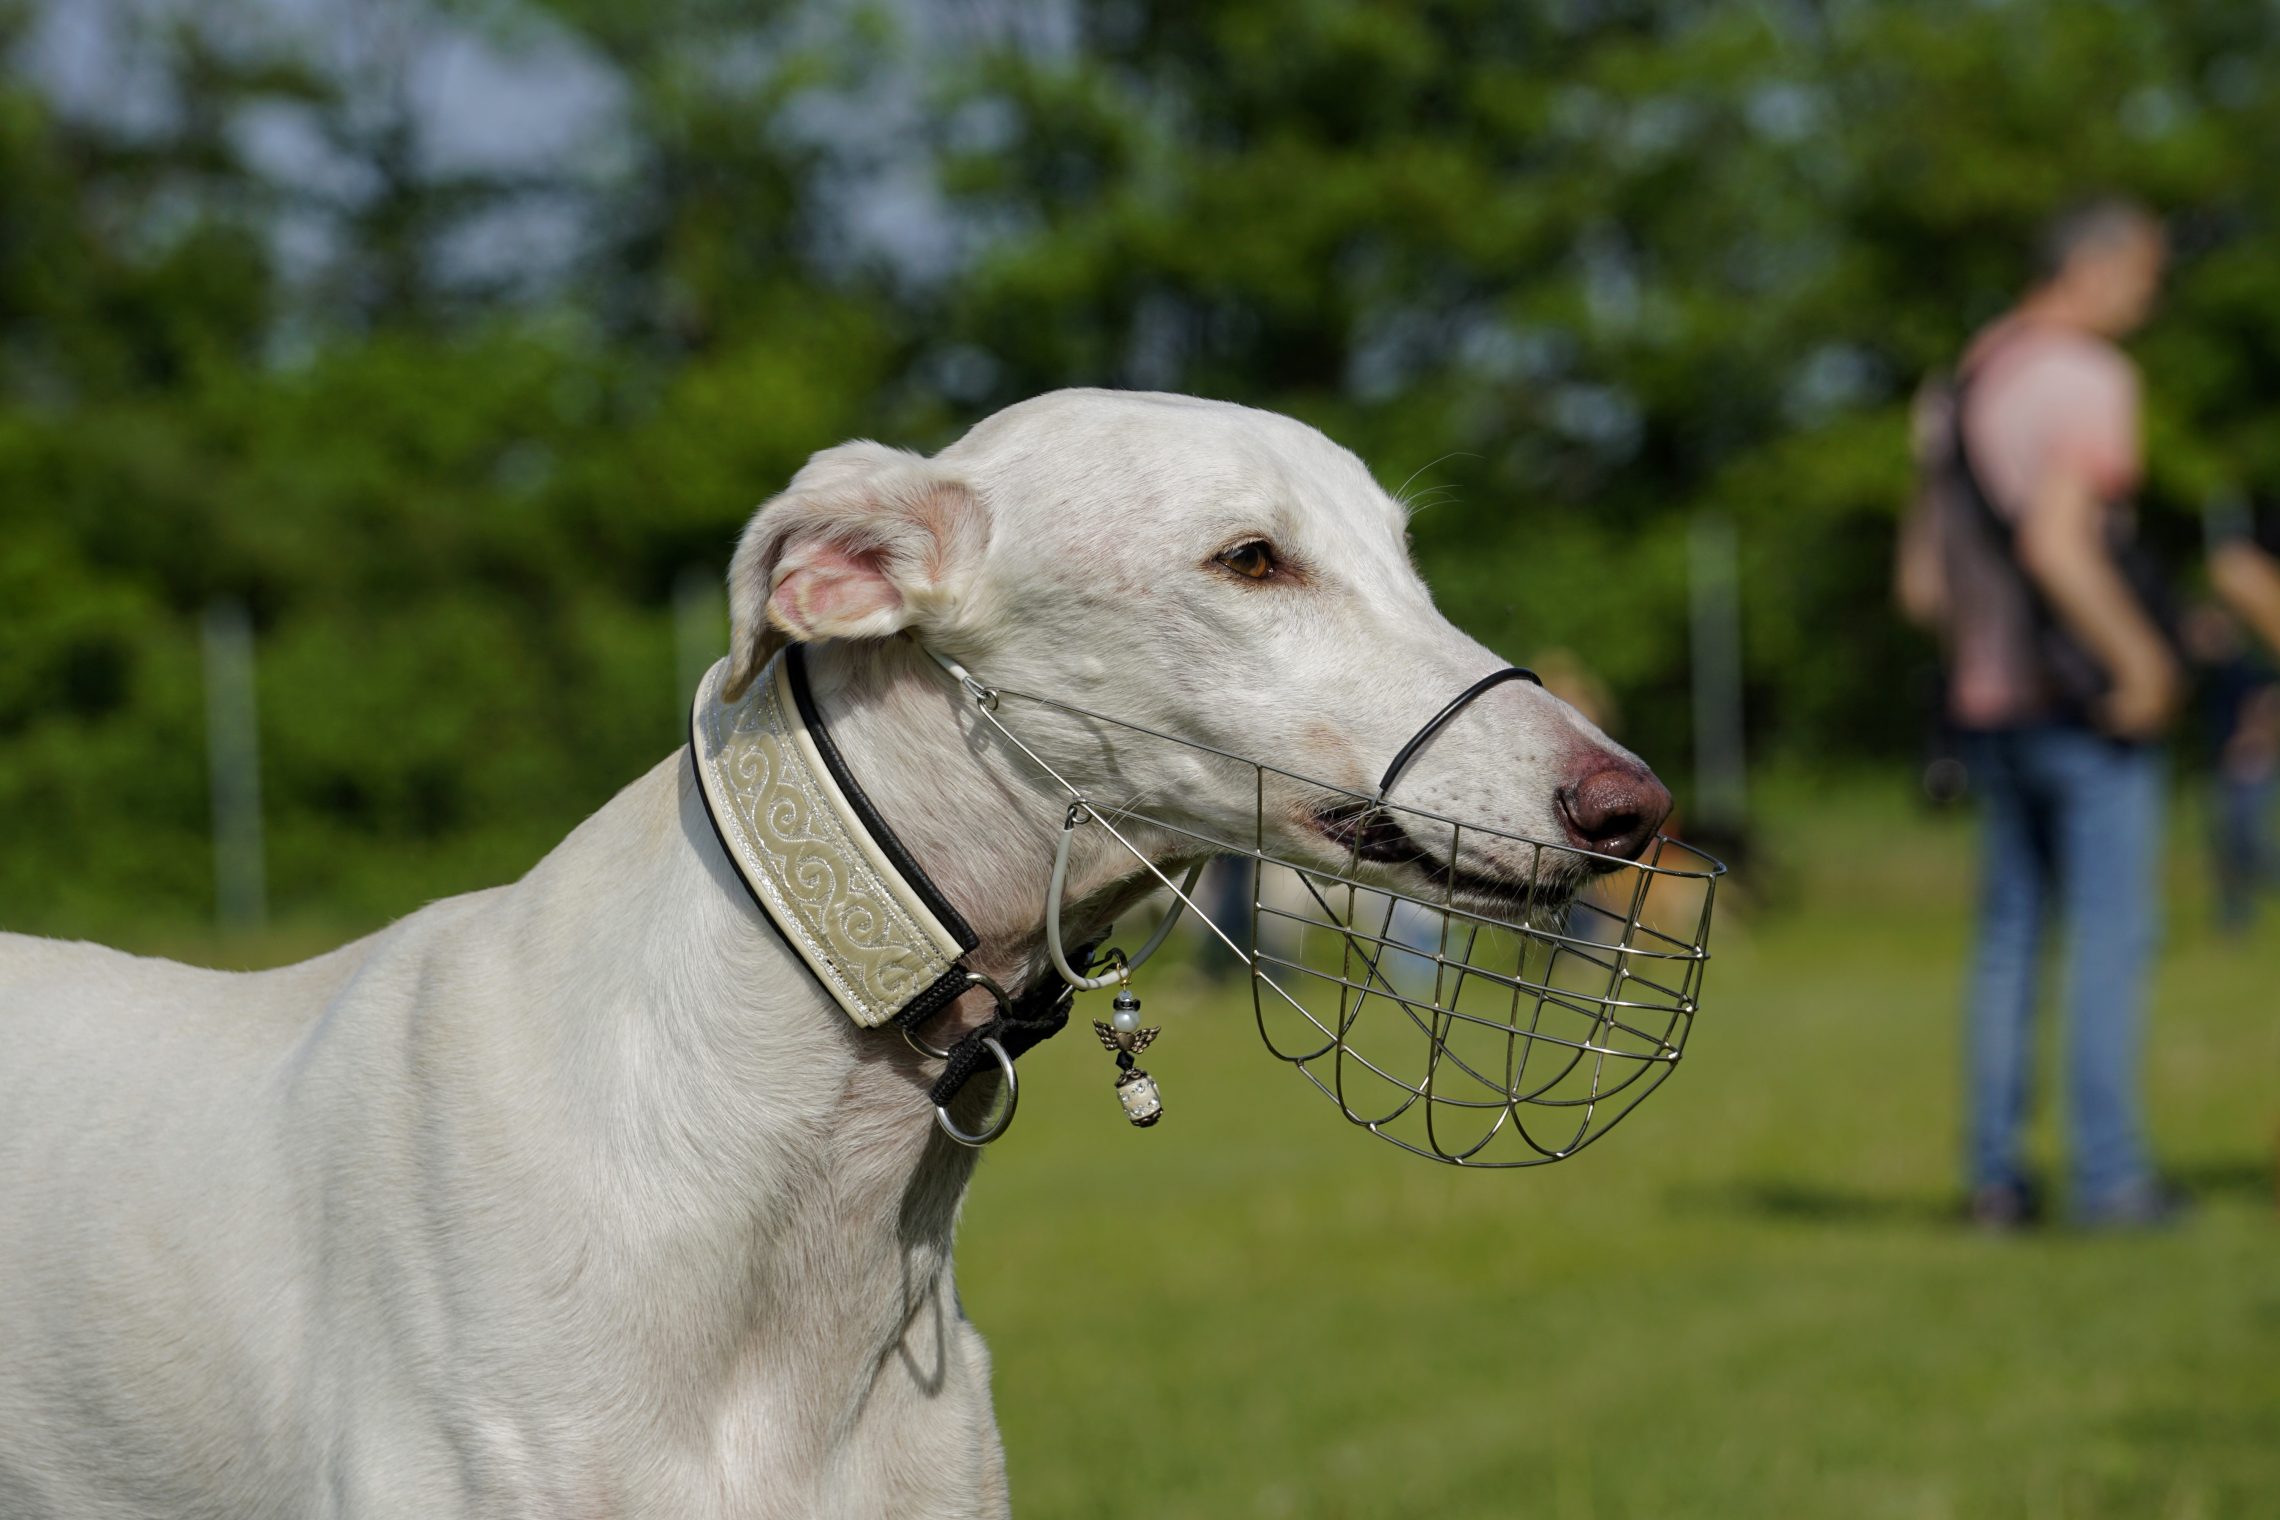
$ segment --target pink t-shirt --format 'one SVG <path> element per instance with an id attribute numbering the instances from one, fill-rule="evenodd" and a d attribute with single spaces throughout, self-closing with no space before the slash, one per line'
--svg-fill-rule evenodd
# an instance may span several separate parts
<path id="1" fill-rule="evenodd" d="M 2113 344 L 2083 332 L 2054 328 L 2030 328 L 2010 319 L 1990 327 L 1974 341 L 1964 363 L 1972 373 L 1967 438 L 1974 466 L 1999 509 L 2017 521 L 2042 474 L 2059 465 L 2080 471 L 2098 497 L 2117 503 L 2134 493 L 2141 473 L 2139 380 L 2133 363 Z"/>
<path id="2" fill-rule="evenodd" d="M 2017 525 L 2029 510 L 2037 485 L 2055 469 L 2072 469 L 2121 514 L 2142 470 L 2139 383 L 2134 365 L 2117 347 L 2088 333 L 2005 320 L 1980 333 L 1968 352 L 1965 436 L 1972 464 L 1996 511 Z M 1949 590 L 1950 717 L 1967 728 L 2003 727 L 2047 715 L 2052 704 L 2041 671 L 2034 620 L 2007 565 L 1991 564 L 1983 533 L 1971 530 L 1968 505 L 1947 502 L 1943 508 Z M 1917 434 L 1920 459 L 1938 460 L 1947 449 L 1947 406 L 1933 397 L 1918 411 Z"/>

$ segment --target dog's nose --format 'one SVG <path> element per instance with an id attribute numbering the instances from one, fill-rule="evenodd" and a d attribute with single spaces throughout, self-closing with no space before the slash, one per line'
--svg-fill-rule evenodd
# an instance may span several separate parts
<path id="1" fill-rule="evenodd" d="M 1637 860 L 1670 812 L 1674 801 L 1666 787 L 1645 767 L 1623 764 L 1602 766 L 1585 774 L 1556 793 L 1564 823 L 1580 847 L 1626 860 Z"/>

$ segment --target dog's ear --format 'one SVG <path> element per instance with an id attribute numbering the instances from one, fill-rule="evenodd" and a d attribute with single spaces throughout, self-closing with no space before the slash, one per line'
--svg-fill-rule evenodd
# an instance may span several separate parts
<path id="1" fill-rule="evenodd" d="M 785 491 L 762 505 L 740 538 L 728 575 L 732 665 L 724 693 L 733 700 L 785 643 L 834 638 L 878 638 L 931 624 L 956 602 L 986 548 L 989 519 L 976 493 L 965 481 L 922 456 L 864 440 L 820 451 L 799 471 Z"/>

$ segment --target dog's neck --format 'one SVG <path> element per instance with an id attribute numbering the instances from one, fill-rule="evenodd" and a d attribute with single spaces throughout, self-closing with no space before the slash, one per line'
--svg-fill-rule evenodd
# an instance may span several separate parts
<path id="1" fill-rule="evenodd" d="M 673 1399 L 766 1405 L 753 1416 L 828 1438 L 861 1408 L 875 1368 L 910 1364 L 919 1386 L 954 1307 L 949 1266 L 952 1229 L 975 1156 L 938 1133 L 927 1091 L 942 1069 L 892 1030 L 857 1028 L 769 924 L 713 832 L 691 760 L 685 752 L 626 790 L 500 901 L 513 918 L 496 932 L 541 966 L 528 1025 L 545 1033 L 520 1064 L 552 1071 L 546 1117 L 525 1126 L 530 1134 L 586 1133 L 616 1174 L 607 1196 L 630 1200 L 625 1215 L 562 1221 L 565 1254 L 597 1253 L 610 1267 L 577 1277 L 598 1299 L 591 1322 L 620 1326 L 627 1365 L 649 1366 Z M 1047 971 L 1039 951 L 1045 887 L 1063 807 L 1015 770 L 994 731 L 977 738 L 969 700 L 916 650 L 902 645 L 814 650 L 812 687 L 820 715 L 875 808 L 979 935 L 969 964 L 1017 988 Z M 1104 900 L 1116 863 L 1096 852 L 1071 895 Z M 927 1026 L 938 1043 L 990 1010 L 962 1005 Z M 800 1367 L 799 1400 L 778 1405 L 787 1357 Z M 959 1102 L 986 1109 L 996 1083 L 978 1079 Z M 1077 907 L 1072 934 L 1101 911 Z"/>
<path id="2" fill-rule="evenodd" d="M 1067 800 L 1018 764 L 1004 737 L 982 720 L 966 693 L 914 644 L 898 639 L 810 647 L 810 678 L 821 717 L 880 814 L 943 895 L 963 913 L 981 941 L 967 963 L 1013 989 L 1054 974 L 1045 959 L 1042 932 L 1048 876 Z M 1066 943 L 1081 943 L 1102 929 L 1139 867 L 1124 851 L 1096 837 L 1080 837 L 1074 850 L 1063 926 Z M 989 1014 L 985 994 L 971 994 L 934 1032 L 970 1023 Z"/>

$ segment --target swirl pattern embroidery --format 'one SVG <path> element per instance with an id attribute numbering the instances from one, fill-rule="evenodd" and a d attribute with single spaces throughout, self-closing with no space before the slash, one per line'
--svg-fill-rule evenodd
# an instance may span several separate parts
<path id="1" fill-rule="evenodd" d="M 770 667 L 733 706 L 708 699 L 703 710 L 704 755 L 733 831 L 732 853 L 781 926 L 804 947 L 848 1012 L 866 1026 L 884 1023 L 954 965 L 873 869 L 790 736 L 794 722 L 777 668 Z M 705 688 L 717 693 L 718 670 Z"/>

